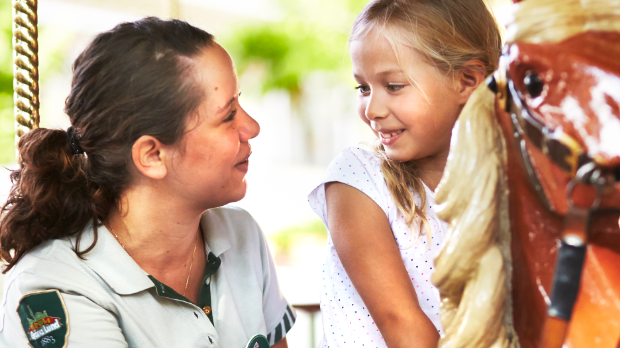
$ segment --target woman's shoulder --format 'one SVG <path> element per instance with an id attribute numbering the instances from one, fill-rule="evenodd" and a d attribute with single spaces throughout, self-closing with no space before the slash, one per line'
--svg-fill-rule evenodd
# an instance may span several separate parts
<path id="1" fill-rule="evenodd" d="M 23 274 L 41 275 L 52 276 L 55 274 L 49 274 L 48 268 L 64 272 L 68 269 L 75 269 L 79 260 L 73 249 L 69 238 L 62 239 L 54 239 L 46 241 L 34 248 L 30 250 L 18 261 L 9 274 L 7 282 Z"/>
<path id="2" fill-rule="evenodd" d="M 4 283 L 4 296 L 6 306 L 10 299 L 17 300 L 28 294 L 51 289 L 59 289 L 64 292 L 82 293 L 94 300 L 102 296 L 97 290 L 102 285 L 97 281 L 97 277 L 76 254 L 69 238 L 48 240 L 25 254 L 10 271 Z"/>

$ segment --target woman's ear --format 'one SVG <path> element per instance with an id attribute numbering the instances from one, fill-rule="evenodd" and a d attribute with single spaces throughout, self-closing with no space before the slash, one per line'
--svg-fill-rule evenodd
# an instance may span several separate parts
<path id="1" fill-rule="evenodd" d="M 152 179 L 163 179 L 167 173 L 167 169 L 165 161 L 166 150 L 161 142 L 152 136 L 143 135 L 132 145 L 132 159 L 135 166 L 140 173 Z"/>
<path id="2" fill-rule="evenodd" d="M 479 60 L 474 59 L 467 62 L 464 65 L 459 71 L 457 77 L 457 86 L 459 94 L 459 102 L 462 106 L 466 103 L 470 96 L 480 83 L 484 81 L 486 73 L 486 68 L 484 63 Z"/>

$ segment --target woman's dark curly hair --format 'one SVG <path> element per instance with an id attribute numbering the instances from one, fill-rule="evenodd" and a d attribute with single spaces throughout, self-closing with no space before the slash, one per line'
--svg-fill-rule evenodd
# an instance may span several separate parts
<path id="1" fill-rule="evenodd" d="M 12 268 L 27 251 L 48 240 L 77 235 L 76 252 L 79 257 L 92 250 L 97 240 L 97 227 L 106 217 L 130 183 L 132 168 L 131 148 L 134 142 L 143 135 L 149 135 L 168 145 L 176 143 L 183 135 L 187 119 L 204 99 L 205 93 L 194 78 L 198 75 L 193 59 L 214 42 L 211 34 L 178 20 L 166 21 L 151 17 L 136 22 L 120 24 L 111 30 L 98 35 L 74 62 L 72 86 L 65 108 L 84 154 L 74 154 L 67 141 L 67 131 L 38 128 L 24 135 L 18 143 L 19 168 L 11 173 L 12 187 L 8 200 L 2 208 L 0 222 L 0 260 L 8 263 L 3 273 Z M 78 248 L 82 232 L 91 222 L 95 230 L 94 243 L 84 250 Z"/>

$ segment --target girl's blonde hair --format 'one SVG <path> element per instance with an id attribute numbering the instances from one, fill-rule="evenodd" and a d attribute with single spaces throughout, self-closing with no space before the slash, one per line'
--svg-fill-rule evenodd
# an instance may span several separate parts
<path id="1" fill-rule="evenodd" d="M 485 75 L 489 75 L 495 70 L 501 51 L 501 36 L 495 19 L 483 1 L 479 0 L 375 0 L 370 2 L 356 19 L 351 32 L 350 41 L 366 35 L 373 29 L 383 34 L 390 43 L 399 61 L 403 46 L 411 47 L 417 51 L 432 65 L 448 76 L 454 76 L 464 68 L 466 63 L 471 60 L 478 60 L 485 64 Z M 430 228 L 426 215 L 426 196 L 423 184 L 417 172 L 415 161 L 403 162 L 393 161 L 388 157 L 382 144 L 378 142 L 374 147 L 376 155 L 381 158 L 382 170 L 387 184 L 397 206 L 404 215 L 407 223 L 415 231 L 416 225 L 420 226 L 418 236 L 422 233 L 420 221 L 426 226 L 430 240 Z M 415 204 L 412 189 L 420 196 L 420 205 Z M 415 79 L 409 77 L 410 81 L 417 86 Z"/>

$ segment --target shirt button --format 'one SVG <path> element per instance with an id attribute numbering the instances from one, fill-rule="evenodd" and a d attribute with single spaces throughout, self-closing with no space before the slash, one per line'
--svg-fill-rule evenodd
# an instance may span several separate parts
<path id="1" fill-rule="evenodd" d="M 210 306 L 207 306 L 203 307 L 203 310 L 206 315 L 209 315 L 211 312 L 211 308 Z"/>

